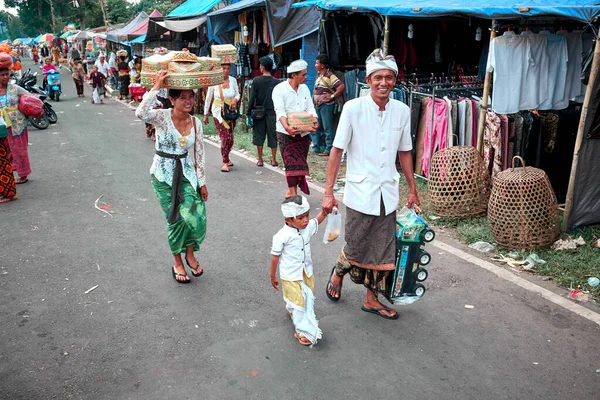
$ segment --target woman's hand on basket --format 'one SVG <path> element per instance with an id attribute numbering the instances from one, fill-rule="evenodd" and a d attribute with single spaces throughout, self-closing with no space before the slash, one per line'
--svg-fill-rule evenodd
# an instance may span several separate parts
<path id="1" fill-rule="evenodd" d="M 207 201 L 208 199 L 208 191 L 206 185 L 204 185 L 200 187 L 200 192 L 201 198 L 203 201 Z"/>
<path id="2" fill-rule="evenodd" d="M 156 74 L 155 81 L 154 90 L 158 90 L 164 87 L 164 81 L 168 74 L 168 70 L 161 70 Z"/>

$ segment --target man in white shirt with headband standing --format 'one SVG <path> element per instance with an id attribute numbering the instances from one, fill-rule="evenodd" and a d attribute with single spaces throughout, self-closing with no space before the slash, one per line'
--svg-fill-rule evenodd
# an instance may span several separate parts
<path id="1" fill-rule="evenodd" d="M 322 208 L 328 214 L 337 204 L 333 192 L 343 152 L 347 150 L 347 167 L 344 200 L 346 207 L 345 245 L 334 267 L 326 289 L 327 297 L 336 302 L 340 300 L 343 278 L 349 272 L 353 282 L 364 285 L 367 291 L 362 310 L 389 319 L 397 319 L 399 314 L 395 310 L 385 306 L 378 300 L 378 294 L 384 294 L 388 274 L 395 269 L 395 218 L 399 200 L 399 175 L 395 164 L 397 154 L 409 187 L 408 207 L 420 204 L 414 179 L 410 127 L 410 110 L 404 103 L 388 98 L 395 85 L 398 68 L 393 56 L 383 56 L 378 48 L 366 60 L 367 83 L 372 87 L 369 95 L 348 101 L 342 112 L 328 165 L 326 185 Z"/>

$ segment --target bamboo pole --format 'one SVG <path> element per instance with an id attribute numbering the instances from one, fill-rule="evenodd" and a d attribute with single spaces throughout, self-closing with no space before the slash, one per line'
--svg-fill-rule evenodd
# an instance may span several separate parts
<path id="1" fill-rule="evenodd" d="M 383 49 L 383 55 L 386 56 L 388 55 L 389 43 L 389 16 L 385 16 L 384 34 Z"/>
<path id="2" fill-rule="evenodd" d="M 586 120 L 588 115 L 589 104 L 600 67 L 600 47 L 599 40 L 596 40 L 592 65 L 589 79 L 586 91 L 580 119 L 578 129 L 574 151 L 573 159 L 570 176 L 565 208 L 563 221 L 562 232 L 564 233 L 566 230 L 572 209 L 573 204 L 574 188 L 577 171 L 579 153 L 583 139 L 586 124 Z"/>
<path id="3" fill-rule="evenodd" d="M 486 71 L 484 84 L 484 88 L 482 100 L 482 105 L 479 117 L 477 140 L 477 149 L 480 154 L 483 150 L 483 140 L 484 134 L 486 113 L 488 108 L 488 101 L 490 90 L 492 78 L 492 73 Z M 490 41 L 489 45 L 491 49 L 491 44 L 494 39 L 497 35 L 498 26 L 496 20 L 493 20 L 492 23 Z"/>

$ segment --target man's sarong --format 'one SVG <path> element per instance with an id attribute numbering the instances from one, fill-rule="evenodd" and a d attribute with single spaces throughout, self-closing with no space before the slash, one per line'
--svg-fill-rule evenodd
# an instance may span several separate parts
<path id="1" fill-rule="evenodd" d="M 168 240 L 173 255 L 185 253 L 188 246 L 193 245 L 194 251 L 198 251 L 201 243 L 205 240 L 207 222 L 205 204 L 198 193 L 184 176 L 183 181 L 182 189 L 184 200 L 179 206 L 179 218 L 173 223 L 167 223 Z M 166 183 L 158 181 L 152 174 L 151 178 L 155 193 L 164 212 L 167 219 L 168 219 L 172 201 L 172 187 Z"/>
<path id="2" fill-rule="evenodd" d="M 338 277 L 349 273 L 353 282 L 363 285 L 377 294 L 385 294 L 385 281 L 389 272 L 395 270 L 395 257 L 396 253 L 395 238 L 395 229 L 396 213 L 385 215 L 385 208 L 382 199 L 381 204 L 381 211 L 379 216 L 375 216 L 364 214 L 350 208 L 346 208 L 346 215 L 345 236 L 346 244 L 337 261 L 335 270 Z"/>
<path id="3" fill-rule="evenodd" d="M 299 135 L 292 136 L 278 132 L 277 136 L 281 154 L 285 168 L 285 174 L 289 181 L 297 184 L 303 192 L 309 194 L 309 190 L 306 178 L 309 174 L 307 158 L 310 147 L 310 136 L 308 135 L 303 137 Z"/>

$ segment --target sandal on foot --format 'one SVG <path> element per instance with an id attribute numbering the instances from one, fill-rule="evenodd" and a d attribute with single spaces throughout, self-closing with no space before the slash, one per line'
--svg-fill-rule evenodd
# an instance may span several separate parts
<path id="1" fill-rule="evenodd" d="M 178 273 L 175 271 L 175 267 L 172 267 L 172 274 L 175 281 L 182 284 L 186 284 L 190 283 L 190 280 L 187 274 L 182 274 Z M 178 280 L 177 277 L 186 277 L 189 279 L 185 280 Z"/>
<path id="2" fill-rule="evenodd" d="M 277 167 L 280 165 L 276 162 L 273 163 L 272 161 L 271 166 L 276 167 Z"/>
<path id="3" fill-rule="evenodd" d="M 295 335 L 296 338 L 300 344 L 304 346 L 308 346 L 312 345 L 312 342 L 307 338 L 303 336 L 296 332 Z"/>
<path id="4" fill-rule="evenodd" d="M 228 167 L 232 167 L 235 165 L 231 162 L 229 162 L 228 165 Z"/>
<path id="5" fill-rule="evenodd" d="M 258 167 L 263 167 L 264 166 L 263 162 L 257 162 L 256 165 Z"/>
<path id="6" fill-rule="evenodd" d="M 4 203 L 16 200 L 18 199 L 17 196 L 13 196 L 11 197 L 0 197 L 0 203 Z"/>
<path id="7" fill-rule="evenodd" d="M 27 182 L 28 182 L 28 178 L 20 178 L 16 180 L 16 184 L 23 184 Z"/>
<path id="8" fill-rule="evenodd" d="M 395 320 L 399 318 L 397 311 L 395 315 L 391 316 L 386 315 L 381 313 L 381 311 L 392 311 L 392 309 L 388 307 L 385 306 L 371 309 L 367 308 L 363 305 L 360 309 L 366 312 L 373 313 L 381 317 L 386 319 Z"/>
<path id="9" fill-rule="evenodd" d="M 335 265 L 332 269 L 329 281 L 326 288 L 326 294 L 327 296 L 331 301 L 338 302 L 341 297 L 341 293 L 342 285 L 338 287 L 336 287 L 333 283 L 331 279 L 331 276 L 333 276 L 335 269 Z M 331 287 L 336 294 L 339 294 L 339 297 L 334 297 L 330 294 L 328 289 L 330 288 Z"/>
<path id="10" fill-rule="evenodd" d="M 186 257 L 185 260 L 188 266 L 192 271 L 192 275 L 196 277 L 199 277 L 205 272 L 199 262 L 195 268 L 190 265 L 190 264 Z M 202 271 L 198 273 L 197 271 L 201 268 L 202 268 Z"/>
<path id="11" fill-rule="evenodd" d="M 230 172 L 229 169 L 220 168 L 222 169 L 219 171 L 226 173 Z"/>

